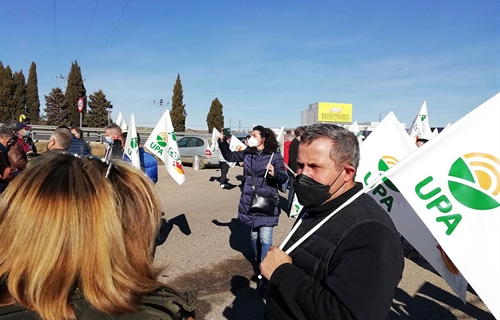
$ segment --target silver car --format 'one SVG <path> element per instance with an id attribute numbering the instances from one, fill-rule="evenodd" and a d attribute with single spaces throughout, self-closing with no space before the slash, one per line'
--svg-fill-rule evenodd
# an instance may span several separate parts
<path id="1" fill-rule="evenodd" d="M 219 166 L 218 158 L 216 152 L 211 152 L 211 135 L 207 134 L 206 135 L 200 134 L 195 134 L 191 135 L 186 135 L 181 137 L 177 142 L 182 163 L 185 164 L 191 164 L 195 161 L 195 157 L 198 156 L 199 162 L 199 168 L 201 169 L 207 166 Z"/>

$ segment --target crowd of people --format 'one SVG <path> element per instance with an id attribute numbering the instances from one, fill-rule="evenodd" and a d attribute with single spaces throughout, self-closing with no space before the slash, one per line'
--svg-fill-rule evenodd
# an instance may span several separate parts
<path id="1" fill-rule="evenodd" d="M 7 123 L 0 129 L 0 239 L 0 319 L 189 319 L 195 317 L 196 299 L 194 292 L 179 293 L 158 281 L 159 271 L 153 265 L 155 242 L 162 214 L 154 185 L 159 177 L 156 159 L 141 148 L 141 171 L 122 161 L 126 135 L 116 123 L 105 126 L 105 136 L 109 146 L 103 158 L 92 157 L 89 146 L 83 139 L 81 129 L 61 126 L 55 129 L 47 144 L 47 151 L 28 160 L 30 154 L 36 154 L 35 146 L 25 140 L 31 127 L 22 123 Z M 396 288 L 402 276 L 404 260 L 401 239 L 390 218 L 370 196 L 358 194 L 363 187 L 354 180 L 359 162 L 359 145 L 356 136 L 343 127 L 327 124 L 317 124 L 306 128 L 298 127 L 286 142 L 285 160 L 281 155 L 274 131 L 262 126 L 255 126 L 248 137 L 246 150 L 230 151 L 227 135 L 219 136 L 220 162 L 242 163 L 244 175 L 238 207 L 239 221 L 250 228 L 249 240 L 255 255 L 254 278 L 266 298 L 265 319 L 386 319 Z M 281 211 L 278 190 L 283 185 L 287 185 L 290 205 L 294 193 L 304 207 L 283 248 L 273 247 L 273 230 L 278 224 Z M 221 185 L 227 183 L 225 170 L 221 174 Z M 358 196 L 354 201 L 347 203 L 353 196 Z"/>

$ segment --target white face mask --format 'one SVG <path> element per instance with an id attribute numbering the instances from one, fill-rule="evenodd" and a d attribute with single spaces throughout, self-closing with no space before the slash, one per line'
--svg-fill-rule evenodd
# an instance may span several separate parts
<path id="1" fill-rule="evenodd" d="M 251 147 L 257 147 L 259 145 L 258 140 L 254 137 L 253 136 L 248 139 L 248 146 Z"/>
<path id="2" fill-rule="evenodd" d="M 113 139 L 110 138 L 112 137 L 105 136 L 105 140 L 109 143 L 107 144 L 112 144 L 113 143 Z"/>

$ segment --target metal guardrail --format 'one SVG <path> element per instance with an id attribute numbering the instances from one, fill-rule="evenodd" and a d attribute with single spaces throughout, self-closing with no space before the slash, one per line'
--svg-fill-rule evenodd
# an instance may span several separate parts
<path id="1" fill-rule="evenodd" d="M 82 130 L 84 134 L 84 138 L 94 138 L 98 139 L 98 142 L 102 143 L 104 142 L 105 130 L 104 128 L 100 128 L 82 127 Z M 35 140 L 37 135 L 51 135 L 52 133 L 58 126 L 36 125 L 31 125 L 32 129 L 30 133 L 32 139 Z M 149 128 L 139 127 L 136 132 L 141 135 L 141 140 L 147 141 L 146 140 L 149 136 L 153 130 L 153 128 Z M 180 137 L 191 134 L 195 134 L 197 133 L 185 132 L 175 132 L 175 135 Z"/>

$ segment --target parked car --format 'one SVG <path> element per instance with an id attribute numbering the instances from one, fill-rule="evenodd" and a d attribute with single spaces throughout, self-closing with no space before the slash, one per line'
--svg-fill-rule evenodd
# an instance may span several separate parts
<path id="1" fill-rule="evenodd" d="M 207 166 L 219 166 L 219 163 L 217 155 L 215 152 L 211 152 L 211 135 L 205 134 L 189 134 L 191 135 L 186 135 L 180 138 L 177 142 L 182 163 L 185 164 L 190 164 L 192 165 L 195 160 L 195 157 L 198 156 L 199 162 L 199 168 L 201 169 Z"/>

